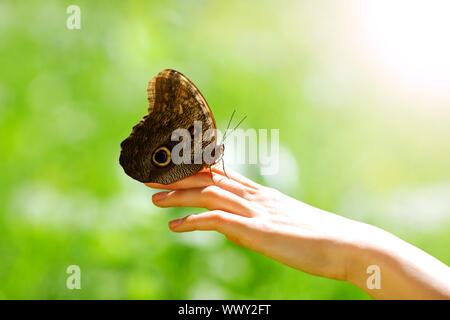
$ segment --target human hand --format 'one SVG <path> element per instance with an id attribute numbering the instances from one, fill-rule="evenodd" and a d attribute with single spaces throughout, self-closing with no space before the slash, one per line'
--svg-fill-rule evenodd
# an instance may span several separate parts
<path id="1" fill-rule="evenodd" d="M 153 203 L 160 207 L 199 207 L 206 208 L 211 211 L 192 215 L 169 222 L 169 228 L 175 232 L 184 232 L 198 230 L 215 230 L 225 235 L 228 239 L 241 246 L 263 254 L 282 263 L 309 273 L 335 279 L 346 280 L 347 264 L 352 261 L 350 246 L 351 238 L 356 222 L 313 207 L 289 197 L 276 190 L 262 186 L 228 169 L 227 178 L 221 170 L 213 169 L 213 181 L 209 171 L 203 171 L 170 185 L 147 183 L 148 187 L 173 190 L 168 192 L 161 192 L 153 195 Z"/>
<path id="2" fill-rule="evenodd" d="M 214 230 L 223 234 L 231 241 L 241 246 L 260 253 L 289 266 L 316 275 L 351 282 L 373 297 L 381 299 L 450 299 L 450 269 L 443 263 L 419 249 L 383 230 L 367 224 L 348 219 L 303 203 L 285 195 L 276 190 L 262 186 L 228 169 L 226 175 L 214 167 L 212 174 L 208 171 L 203 171 L 170 185 L 147 183 L 148 187 L 172 190 L 153 194 L 153 203 L 160 207 L 199 207 L 206 208 L 211 211 L 191 215 L 169 222 L 169 228 L 175 232 L 185 232 L 199 230 Z M 374 289 L 367 285 L 367 266 L 378 266 L 382 276 L 382 287 Z"/>

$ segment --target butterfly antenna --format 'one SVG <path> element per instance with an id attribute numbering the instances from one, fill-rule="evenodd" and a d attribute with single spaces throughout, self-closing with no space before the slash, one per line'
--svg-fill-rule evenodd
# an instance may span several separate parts
<path id="1" fill-rule="evenodd" d="M 223 145 L 227 137 L 228 131 L 232 120 L 236 111 L 237 110 L 233 110 L 233 112 L 231 116 L 224 135 L 222 139 L 221 145 Z M 228 178 L 228 176 L 226 172 L 225 167 L 223 156 L 223 152 L 220 158 L 222 165 L 223 171 L 226 177 Z M 244 116 L 239 122 L 232 130 L 233 131 L 237 129 L 247 117 L 248 116 Z M 212 171 L 211 174 L 212 176 Z M 214 180 L 213 181 L 214 183 Z"/>
<path id="2" fill-rule="evenodd" d="M 231 131 L 233 131 L 237 129 L 243 122 L 247 117 L 248 116 L 244 116 L 239 122 Z M 226 131 L 222 140 L 221 145 L 225 142 L 225 139 L 229 136 L 227 135 L 228 131 L 228 127 Z"/>
<path id="3" fill-rule="evenodd" d="M 233 131 L 237 129 L 247 117 L 248 116 L 244 116 L 240 121 L 234 128 Z"/>
<path id="4" fill-rule="evenodd" d="M 233 112 L 230 118 L 226 129 L 220 145 L 222 145 L 224 142 L 227 135 L 228 130 L 231 124 L 231 122 L 233 118 L 236 111 L 237 110 L 233 110 Z"/>

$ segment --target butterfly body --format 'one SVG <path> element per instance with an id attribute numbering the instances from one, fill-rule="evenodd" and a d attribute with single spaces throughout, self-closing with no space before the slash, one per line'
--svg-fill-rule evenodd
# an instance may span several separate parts
<path id="1" fill-rule="evenodd" d="M 148 112 L 138 124 L 134 126 L 130 135 L 121 144 L 121 152 L 119 161 L 127 175 L 141 182 L 149 182 L 165 184 L 169 184 L 194 174 L 212 164 L 205 161 L 175 164 L 171 159 L 171 151 L 179 141 L 172 141 L 172 135 L 175 129 L 193 130 L 195 121 L 201 124 L 202 136 L 207 130 L 214 129 L 211 138 L 200 142 L 202 151 L 211 143 L 215 149 L 217 145 L 216 125 L 211 111 L 206 101 L 198 89 L 186 76 L 175 70 L 167 69 L 162 71 L 149 81 L 147 90 L 149 105 Z M 194 159 L 194 148 L 192 147 L 190 160 Z M 215 159 L 219 159 L 221 152 L 216 152 Z"/>

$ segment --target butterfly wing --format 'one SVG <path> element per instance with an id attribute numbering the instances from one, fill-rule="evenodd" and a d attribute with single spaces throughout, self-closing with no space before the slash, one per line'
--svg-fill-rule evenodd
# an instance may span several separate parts
<path id="1" fill-rule="evenodd" d="M 171 162 L 164 167 L 156 166 L 152 160 L 152 156 L 158 148 L 165 147 L 170 150 L 179 142 L 170 140 L 172 133 L 175 129 L 182 128 L 188 130 L 193 127 L 194 121 L 201 121 L 203 134 L 206 130 L 217 128 L 211 111 L 203 96 L 193 83 L 185 76 L 177 71 L 168 69 L 162 71 L 155 77 L 150 80 L 147 89 L 149 104 L 148 113 L 132 130 L 130 136 L 121 143 L 121 153 L 119 161 L 125 172 L 132 178 L 142 182 L 152 182 L 164 184 L 169 184 L 196 173 L 204 167 L 205 163 L 198 164 L 190 163 L 175 164 Z M 210 143 L 216 143 L 216 135 L 211 140 L 203 142 L 202 149 Z M 194 152 L 193 147 L 190 152 Z"/>
<path id="2" fill-rule="evenodd" d="M 212 112 L 205 99 L 198 88 L 194 84 L 194 83 L 181 73 L 172 69 L 165 69 L 149 81 L 147 89 L 147 95 L 149 103 L 148 113 L 150 114 L 154 111 L 163 111 L 169 107 L 178 108 L 179 113 L 184 111 L 184 107 L 192 106 L 197 112 L 199 111 L 204 114 L 205 124 L 209 127 L 217 128 L 215 122 Z M 183 109 L 179 109 L 181 105 Z"/>

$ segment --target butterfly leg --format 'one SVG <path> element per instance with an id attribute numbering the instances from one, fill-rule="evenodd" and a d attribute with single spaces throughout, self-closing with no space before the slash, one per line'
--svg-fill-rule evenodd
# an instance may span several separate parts
<path id="1" fill-rule="evenodd" d="M 221 159 L 223 171 L 226 177 L 229 178 L 226 172 L 223 158 L 222 156 Z"/>
<path id="2" fill-rule="evenodd" d="M 215 183 L 212 171 L 212 167 L 213 166 L 209 165 L 209 169 L 211 176 L 212 183 L 215 184 Z"/>

